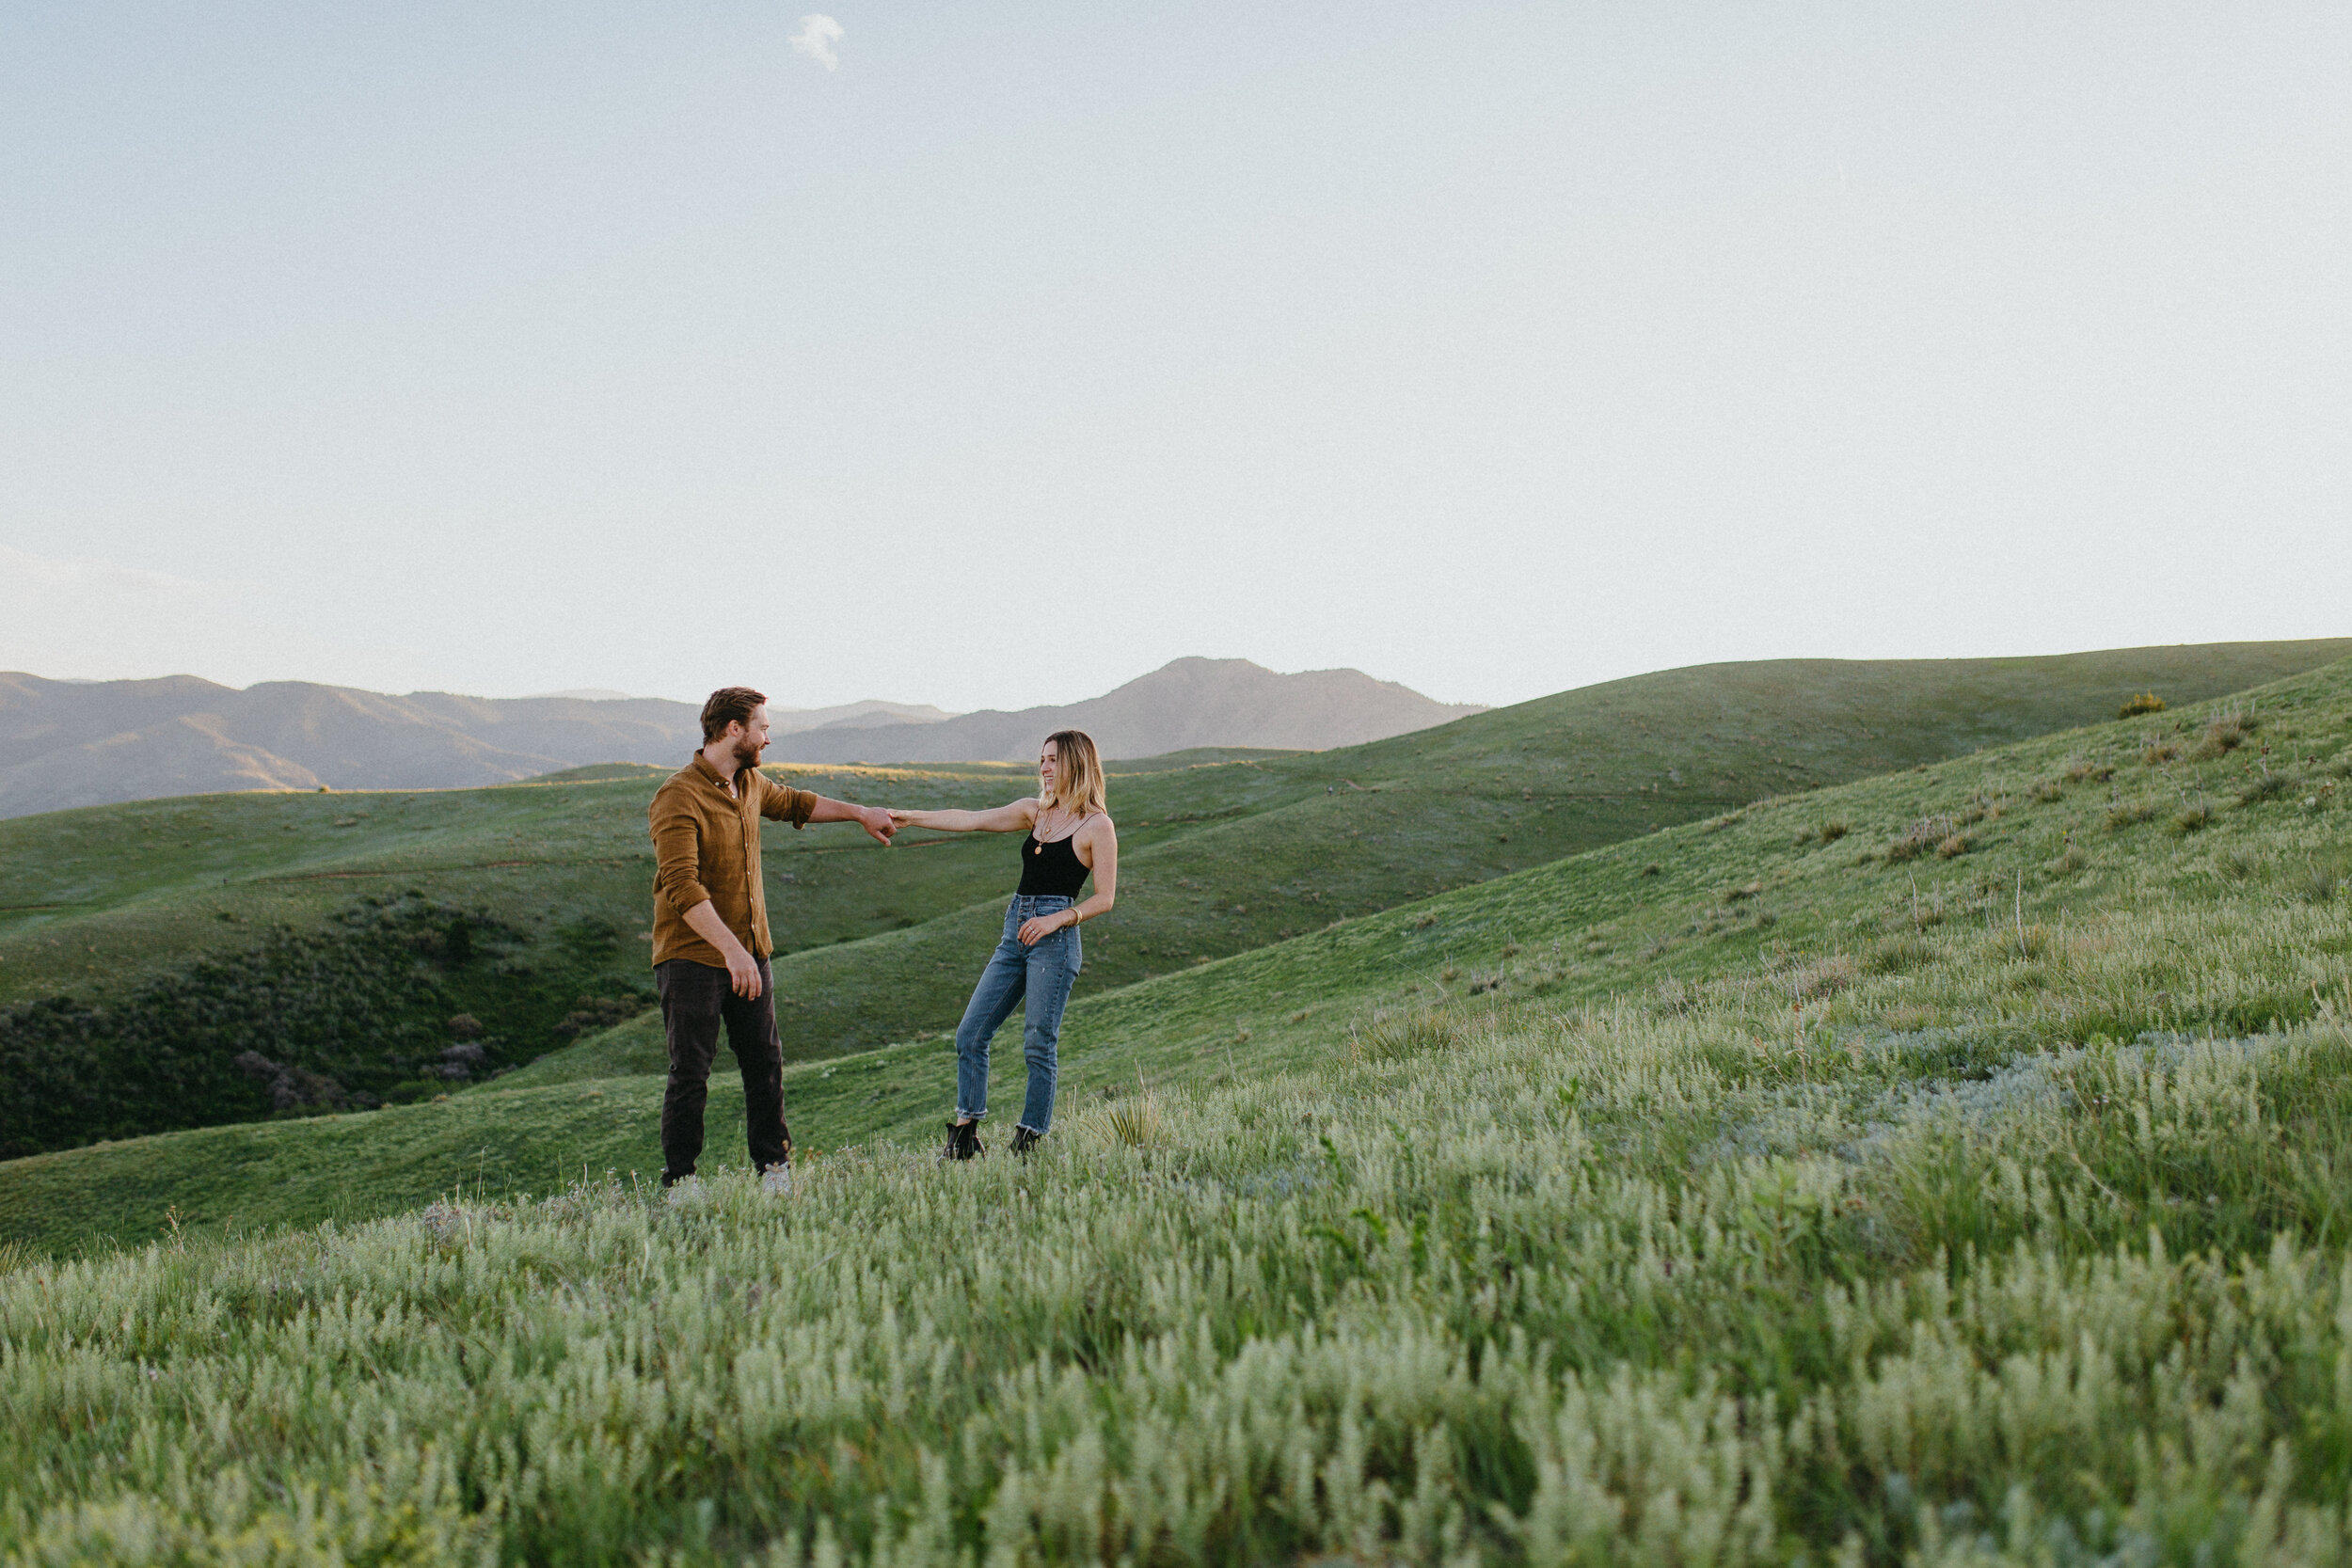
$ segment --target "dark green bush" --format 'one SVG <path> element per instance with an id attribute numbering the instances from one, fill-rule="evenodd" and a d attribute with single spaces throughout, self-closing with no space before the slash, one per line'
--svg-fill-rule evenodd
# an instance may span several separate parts
<path id="1" fill-rule="evenodd" d="M 371 1106 L 478 1081 L 558 1045 L 589 1024 L 634 1013 L 642 999 L 584 997 L 565 1007 L 583 978 L 567 968 L 568 951 L 532 952 L 523 933 L 486 914 L 414 895 L 358 903 L 311 932 L 277 928 L 246 952 L 206 958 L 105 997 L 52 996 L 0 1010 L 0 1159 L 183 1128 Z"/>

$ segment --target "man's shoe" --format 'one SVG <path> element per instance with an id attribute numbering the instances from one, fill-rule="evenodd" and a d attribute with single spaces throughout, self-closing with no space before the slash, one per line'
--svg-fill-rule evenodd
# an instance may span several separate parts
<path id="1" fill-rule="evenodd" d="M 939 1156 L 942 1162 L 969 1160 L 977 1157 L 986 1151 L 979 1140 L 977 1122 L 950 1122 L 947 1126 L 948 1138 Z"/>
<path id="2" fill-rule="evenodd" d="M 1025 1126 L 1017 1126 L 1010 1146 L 1011 1151 L 1017 1155 L 1025 1155 L 1041 1142 L 1043 1134 Z"/>
<path id="3" fill-rule="evenodd" d="M 791 1170 L 788 1163 L 780 1163 L 766 1169 L 762 1176 L 762 1190 L 764 1195 L 771 1196 L 789 1196 L 793 1190 L 793 1179 Z"/>

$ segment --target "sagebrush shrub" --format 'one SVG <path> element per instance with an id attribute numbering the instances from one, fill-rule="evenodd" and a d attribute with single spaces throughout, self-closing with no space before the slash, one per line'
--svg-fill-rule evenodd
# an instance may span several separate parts
<path id="1" fill-rule="evenodd" d="M 1802 966 L 1794 972 L 1790 982 L 1793 997 L 1799 1001 L 1807 1001 L 1836 993 L 1855 984 L 1862 977 L 1862 963 L 1853 954 L 1839 953 L 1819 958 Z"/>
<path id="2" fill-rule="evenodd" d="M 1885 853 L 1886 861 L 1898 863 L 1915 859 L 1935 848 L 1956 832 L 1955 819 L 1949 816 L 1921 818 L 1888 845 Z"/>
<path id="3" fill-rule="evenodd" d="M 2233 880 L 2242 881 L 2251 879 L 2261 868 L 2262 862 L 2256 855 L 2243 848 L 2230 848 L 2217 857 L 2216 863 L 2223 875 Z"/>
<path id="4" fill-rule="evenodd" d="M 1350 1035 L 1350 1055 L 1357 1060 L 1375 1062 L 1394 1061 L 1460 1048 L 1470 1036 L 1461 1018 L 1431 1009 L 1417 1009 L 1399 1013 L 1381 1013 Z"/>
<path id="5" fill-rule="evenodd" d="M 2285 773 L 2273 773 L 2265 769 L 2243 782 L 2237 792 L 2237 800 L 2241 805 L 2252 805 L 2275 800 L 2289 793 L 2298 786 L 2299 781 Z"/>
<path id="6" fill-rule="evenodd" d="M 1882 939 L 1868 949 L 1866 959 L 1869 972 L 1879 974 L 1899 974 L 1926 965 L 1933 960 L 1936 949 L 1928 941 L 1915 935 L 1899 935 Z"/>
<path id="7" fill-rule="evenodd" d="M 2226 754 L 2246 743 L 2258 724 L 2255 717 L 2249 713 L 2232 711 L 2216 716 L 2204 728 L 2193 756 L 2201 760 L 2210 760 Z"/>

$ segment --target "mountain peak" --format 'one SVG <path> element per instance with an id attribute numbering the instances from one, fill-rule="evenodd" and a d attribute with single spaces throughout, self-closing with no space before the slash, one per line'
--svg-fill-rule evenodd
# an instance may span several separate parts
<path id="1" fill-rule="evenodd" d="M 1379 739 L 1484 711 L 1478 705 L 1443 705 L 1405 688 L 1347 668 L 1284 674 L 1243 658 L 1182 657 L 1089 701 L 1013 711 L 986 710 L 920 726 L 876 725 L 855 731 L 807 731 L 781 738 L 770 751 L 773 759 L 813 763 L 1030 760 L 1042 737 L 1057 729 L 1077 728 L 1091 734 L 1106 759 L 1132 759 L 1204 747 L 1321 750 Z"/>
<path id="2" fill-rule="evenodd" d="M 303 681 L 266 681 L 240 690 L 185 675 L 136 681 L 72 683 L 0 673 L 0 817 L 113 801 L 206 792 L 282 788 L 436 788 L 499 784 L 590 764 L 625 761 L 676 767 L 699 741 L 698 705 L 593 689 L 499 700 L 436 691 L 394 695 Z M 1064 726 L 1089 729 L 1111 758 L 1132 758 L 1206 745 L 1319 750 L 1418 729 L 1478 710 L 1442 705 L 1351 670 L 1280 674 L 1243 658 L 1180 657 L 1090 702 L 1015 712 L 953 715 L 935 706 L 871 700 L 807 710 L 770 705 L 777 737 L 768 752 L 773 761 L 1029 760 L 1042 736 Z"/>

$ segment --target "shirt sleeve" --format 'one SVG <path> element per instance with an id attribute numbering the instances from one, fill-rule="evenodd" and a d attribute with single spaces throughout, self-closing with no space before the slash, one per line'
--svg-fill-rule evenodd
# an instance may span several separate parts
<path id="1" fill-rule="evenodd" d="M 761 799 L 760 812 L 765 818 L 789 821 L 796 830 L 804 826 L 812 815 L 818 798 L 816 794 L 775 784 L 760 775 Z"/>
<path id="2" fill-rule="evenodd" d="M 657 794 L 648 812 L 657 860 L 656 883 L 658 891 L 681 915 L 712 897 L 699 879 L 700 853 L 699 826 L 693 812 L 676 793 L 667 787 Z"/>

